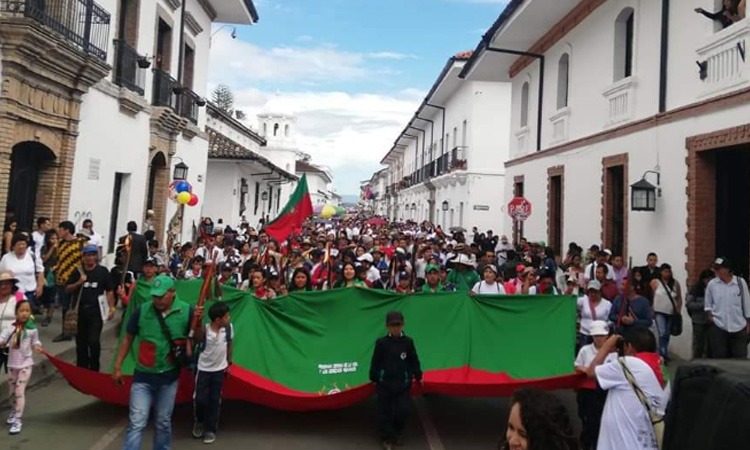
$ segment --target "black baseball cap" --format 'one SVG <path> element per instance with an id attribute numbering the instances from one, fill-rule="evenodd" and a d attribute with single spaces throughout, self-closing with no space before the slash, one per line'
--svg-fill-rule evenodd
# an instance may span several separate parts
<path id="1" fill-rule="evenodd" d="M 729 259 L 722 257 L 717 257 L 712 265 L 713 269 L 723 268 L 730 269 L 731 271 L 732 265 L 731 267 L 731 262 Z"/>
<path id="2" fill-rule="evenodd" d="M 403 314 L 399 311 L 391 311 L 387 313 L 386 320 L 386 324 L 389 325 L 398 325 L 403 324 L 404 320 L 404 318 Z"/>
<path id="3" fill-rule="evenodd" d="M 146 265 L 152 265 L 157 266 L 158 264 L 155 258 L 150 256 L 148 257 L 147 257 L 143 264 Z"/>
<path id="4" fill-rule="evenodd" d="M 221 266 L 221 271 L 230 271 L 234 270 L 234 267 L 232 263 L 230 262 L 224 262 Z"/>

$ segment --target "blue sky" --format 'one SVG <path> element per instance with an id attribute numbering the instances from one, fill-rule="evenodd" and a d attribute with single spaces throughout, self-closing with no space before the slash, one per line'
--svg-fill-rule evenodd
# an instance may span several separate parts
<path id="1" fill-rule="evenodd" d="M 301 151 L 311 154 L 314 162 L 331 167 L 335 178 L 334 185 L 340 194 L 357 194 L 360 179 L 367 179 L 379 167 L 379 162 L 431 86 L 448 57 L 460 51 L 473 49 L 484 31 L 492 24 L 504 7 L 505 0 L 254 0 L 261 20 L 255 26 L 238 28 L 238 40 L 232 40 L 227 27 L 213 38 L 210 86 L 226 82 L 235 92 L 238 106 L 253 117 L 270 99 L 298 115 L 297 140 Z"/>

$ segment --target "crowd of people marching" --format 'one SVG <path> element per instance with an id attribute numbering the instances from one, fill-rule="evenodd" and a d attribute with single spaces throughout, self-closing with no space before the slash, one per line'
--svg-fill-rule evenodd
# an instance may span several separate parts
<path id="1" fill-rule="evenodd" d="M 0 362 L 10 370 L 12 413 L 8 421 L 12 435 L 21 432 L 25 387 L 33 367 L 32 351 L 42 351 L 37 326 L 51 326 L 58 308 L 63 331 L 54 341 L 76 339 L 78 366 L 99 371 L 101 330 L 105 321 L 112 319 L 118 304 L 126 304 L 139 285 L 154 290 L 154 306 L 174 288 L 174 280 L 203 279 L 208 270 L 215 274 L 217 286 L 241 289 L 266 302 L 293 292 L 345 288 L 380 289 L 403 293 L 465 292 L 471 295 L 563 295 L 576 297 L 578 319 L 575 367 L 597 381 L 579 392 L 579 414 L 583 423 L 582 448 L 616 449 L 624 434 L 620 415 L 626 408 L 639 408 L 639 396 L 623 397 L 617 407 L 608 403 L 618 389 L 637 383 L 656 400 L 669 390 L 659 363 L 669 361 L 669 337 L 681 334 L 683 309 L 693 322 L 693 357 L 746 358 L 750 313 L 750 297 L 745 280 L 732 274 L 731 262 L 720 257 L 700 275 L 699 281 L 687 290 L 674 278 L 670 264 L 660 264 L 656 253 L 649 253 L 642 267 L 627 267 L 623 256 L 594 244 L 585 249 L 571 242 L 562 256 L 542 242 L 510 242 L 506 236 L 459 228 L 445 230 L 430 223 L 396 222 L 360 215 L 345 220 L 327 221 L 310 218 L 295 234 L 281 242 L 271 239 L 265 230 L 252 227 L 243 219 L 235 226 L 204 218 L 193 242 L 176 243 L 166 250 L 158 242 L 152 221 L 146 220 L 140 231 L 137 222 L 128 222 L 126 235 L 120 238 L 114 268 L 101 267 L 102 241 L 89 219 L 78 229 L 68 220 L 53 228 L 48 218 L 40 218 L 34 231 L 16 229 L 11 222 L 5 231 L 0 271 Z M 212 324 L 200 333 L 206 344 L 232 340 L 228 310 L 208 311 Z M 223 372 L 231 359 L 231 350 L 225 349 L 204 365 Z M 140 316 L 126 324 L 129 336 L 142 332 L 151 310 L 144 310 Z M 218 380 L 208 375 L 198 379 L 216 402 Z M 129 430 L 126 448 L 139 448 L 142 429 Z M 633 358 L 630 376 L 622 375 L 626 356 Z M 195 435 L 216 437 L 214 428 L 194 431 Z M 203 313 L 185 305 L 185 319 Z M 522 424 L 509 425 L 508 443 Z M 130 422 L 144 425 L 148 417 L 132 417 Z M 625 426 L 637 438 L 639 423 Z M 148 403 L 153 391 L 134 397 Z M 209 408 L 203 415 L 218 417 L 218 412 Z M 122 348 L 118 359 L 120 364 L 128 350 Z M 652 407 L 662 410 L 665 404 L 657 402 Z M 75 319 L 68 320 L 70 311 L 77 312 Z M 114 377 L 121 379 L 117 362 Z M 158 331 L 158 319 L 150 324 Z"/>

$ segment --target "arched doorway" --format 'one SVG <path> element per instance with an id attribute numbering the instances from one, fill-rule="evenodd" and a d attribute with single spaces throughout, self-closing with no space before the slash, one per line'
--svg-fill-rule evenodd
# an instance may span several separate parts
<path id="1" fill-rule="evenodd" d="M 149 175 L 149 180 L 147 202 L 147 209 L 154 210 L 157 202 L 155 196 L 157 190 L 160 186 L 160 182 L 162 177 L 167 175 L 167 163 L 163 153 L 157 152 L 151 161 Z"/>
<path id="2" fill-rule="evenodd" d="M 12 148 L 11 167 L 9 182 L 9 190 L 7 206 L 7 212 L 12 214 L 17 221 L 19 229 L 23 228 L 31 230 L 33 228 L 37 203 L 37 194 L 39 185 L 40 173 L 55 160 L 55 154 L 46 146 L 37 142 L 22 142 L 17 144 Z"/>

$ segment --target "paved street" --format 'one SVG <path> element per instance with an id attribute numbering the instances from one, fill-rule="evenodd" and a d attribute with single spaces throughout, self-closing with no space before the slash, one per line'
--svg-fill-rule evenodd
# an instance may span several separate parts
<path id="1" fill-rule="evenodd" d="M 306 413 L 294 413 L 277 411 L 251 404 L 235 402 L 226 403 L 222 411 L 221 427 L 216 445 L 238 448 L 298 450 L 380 448 L 374 432 L 374 398 L 350 408 L 337 411 Z M 23 433 L 14 437 L 0 434 L 0 448 L 11 450 L 36 450 L 52 448 L 56 450 L 113 450 L 121 448 L 127 417 L 126 408 L 107 405 L 75 391 L 58 375 L 34 388 L 27 394 L 27 411 L 25 416 Z M 415 399 L 404 449 L 423 450 L 464 450 L 495 449 L 507 415 L 507 399 L 464 399 L 436 396 Z M 180 450 L 205 448 L 203 442 L 190 438 L 191 408 L 187 405 L 177 408 L 174 418 L 174 448 Z M 575 415 L 575 398 L 571 392 L 559 392 L 571 412 Z M 113 343 L 109 342 L 103 361 L 109 361 Z M 144 441 L 144 449 L 150 449 L 150 432 Z M 2 405 L 3 420 L 8 411 L 7 405 Z"/>

